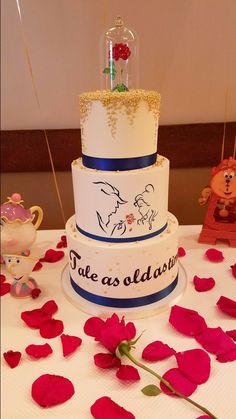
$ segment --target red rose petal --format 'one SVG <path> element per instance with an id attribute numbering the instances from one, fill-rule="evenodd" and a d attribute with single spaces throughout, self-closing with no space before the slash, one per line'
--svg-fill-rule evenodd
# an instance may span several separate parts
<path id="1" fill-rule="evenodd" d="M 3 352 L 3 356 L 8 365 L 12 368 L 15 368 L 19 363 L 22 355 L 21 352 L 17 351 L 14 351 L 10 350 L 4 353 Z"/>
<path id="2" fill-rule="evenodd" d="M 231 362 L 236 360 L 236 346 L 235 349 L 232 350 L 228 352 L 221 354 L 217 356 L 217 360 L 222 363 Z"/>
<path id="3" fill-rule="evenodd" d="M 223 296 L 221 296 L 219 300 L 218 300 L 216 304 L 220 310 L 229 315 L 232 317 L 236 318 L 236 301 L 235 301 Z"/>
<path id="4" fill-rule="evenodd" d="M 175 305 L 171 309 L 170 318 L 169 316 L 169 321 L 173 327 L 181 333 L 188 336 L 195 336 L 203 331 L 207 326 L 205 321 L 204 318 L 199 315 L 196 311 Z"/>
<path id="5" fill-rule="evenodd" d="M 213 288 L 215 285 L 215 281 L 212 277 L 208 278 L 201 278 L 196 275 L 195 275 L 193 279 L 194 286 L 196 291 L 200 292 L 204 292 L 209 290 Z"/>
<path id="6" fill-rule="evenodd" d="M 0 282 L 1 284 L 6 281 L 6 276 L 2 274 L 0 274 Z"/>
<path id="7" fill-rule="evenodd" d="M 96 419 L 135 419 L 135 416 L 130 412 L 126 410 L 122 407 L 115 403 L 111 398 L 105 396 L 96 400 L 94 404 L 92 405 L 90 409 L 92 416 Z"/>
<path id="8" fill-rule="evenodd" d="M 205 255 L 209 261 L 214 262 L 222 262 L 224 259 L 223 253 L 217 249 L 211 248 L 205 252 Z"/>
<path id="9" fill-rule="evenodd" d="M 128 322 L 125 326 L 125 332 L 126 338 L 127 340 L 131 340 L 135 337 L 136 333 L 136 329 L 134 323 L 132 322 Z"/>
<path id="10" fill-rule="evenodd" d="M 38 288 L 34 288 L 31 293 L 32 298 L 34 299 L 38 298 L 41 292 L 42 291 Z"/>
<path id="11" fill-rule="evenodd" d="M 40 309 L 34 309 L 34 310 L 22 312 L 21 315 L 21 319 L 31 328 L 40 328 L 41 324 L 45 321 L 50 319 L 52 315 L 44 312 Z"/>
<path id="12" fill-rule="evenodd" d="M 121 361 L 119 358 L 112 354 L 106 353 L 99 353 L 94 355 L 94 362 L 96 366 L 103 369 L 114 368 L 118 367 L 121 365 Z"/>
<path id="13" fill-rule="evenodd" d="M 185 256 L 186 254 L 186 252 L 184 248 L 183 247 L 179 247 L 178 250 L 178 256 L 181 257 Z"/>
<path id="14" fill-rule="evenodd" d="M 40 334 L 43 338 L 50 339 L 58 336 L 62 334 L 64 329 L 63 321 L 54 319 L 50 319 L 43 322 L 40 327 Z"/>
<path id="15" fill-rule="evenodd" d="M 153 362 L 165 359 L 173 355 L 176 351 L 172 348 L 171 348 L 166 344 L 165 344 L 160 341 L 154 341 L 146 346 L 143 351 L 142 354 L 142 358 L 149 361 Z"/>
<path id="16" fill-rule="evenodd" d="M 75 351 L 81 344 L 82 343 L 82 339 L 80 337 L 62 334 L 60 337 L 63 349 L 63 356 L 65 357 L 69 355 Z"/>
<path id="17" fill-rule="evenodd" d="M 10 292 L 11 285 L 9 284 L 11 283 L 1 282 L 0 285 L 0 296 L 4 296 L 6 294 Z"/>
<path id="18" fill-rule="evenodd" d="M 175 389 L 186 396 L 190 396 L 196 389 L 197 385 L 188 380 L 181 372 L 178 368 L 174 368 L 169 370 L 163 375 L 163 378 L 169 382 L 174 388 Z M 160 386 L 163 392 L 171 396 L 177 396 L 171 392 L 166 385 L 161 382 L 160 381 Z"/>
<path id="19" fill-rule="evenodd" d="M 215 328 L 209 328 L 205 329 L 202 333 L 196 336 L 195 337 L 196 340 L 202 345 L 204 349 L 211 353 L 213 353 L 217 355 L 223 354 L 235 349 L 236 347 L 236 346 L 230 337 L 219 327 Z"/>
<path id="20" fill-rule="evenodd" d="M 61 235 L 61 240 L 57 243 L 56 247 L 59 248 L 63 248 L 67 247 L 67 239 L 65 235 L 63 235 L 62 237 Z"/>
<path id="21" fill-rule="evenodd" d="M 64 252 L 62 251 L 57 251 L 52 249 L 48 249 L 50 250 L 47 250 L 43 258 L 40 259 L 40 262 L 43 262 L 54 263 L 60 260 L 64 257 Z"/>
<path id="22" fill-rule="evenodd" d="M 50 319 L 54 313 L 58 310 L 58 307 L 54 300 L 50 300 L 47 302 L 40 308 L 29 311 L 22 312 L 21 315 L 22 320 L 30 327 L 33 328 L 40 328 L 41 324 L 45 321 Z"/>
<path id="23" fill-rule="evenodd" d="M 55 301 L 54 300 L 50 300 L 46 302 L 41 308 L 41 310 L 45 313 L 52 315 L 56 313 L 58 309 L 58 307 Z"/>
<path id="24" fill-rule="evenodd" d="M 191 350 L 187 350 L 183 352 L 176 353 L 175 355 L 179 369 L 184 376 L 192 382 L 199 385 L 205 383 L 208 379 L 210 374 L 211 366 L 211 360 L 209 356 L 206 352 L 201 349 L 193 349 Z"/>
<path id="25" fill-rule="evenodd" d="M 100 331 L 102 327 L 105 323 L 101 318 L 97 317 L 91 317 L 85 322 L 84 329 L 85 334 L 89 336 L 95 337 L 99 336 Z"/>
<path id="26" fill-rule="evenodd" d="M 42 345 L 37 345 L 31 344 L 26 347 L 25 352 L 30 356 L 37 359 L 46 357 L 54 351 L 52 350 L 51 346 L 47 343 Z"/>
<path id="27" fill-rule="evenodd" d="M 34 265 L 33 271 L 37 271 L 41 269 L 43 265 L 42 264 L 42 263 L 38 261 L 35 266 Z"/>
<path id="28" fill-rule="evenodd" d="M 206 415 L 202 415 L 197 418 L 195 419 L 212 419 L 212 416 Z"/>
<path id="29" fill-rule="evenodd" d="M 118 370 L 117 369 L 116 375 L 120 380 L 125 381 L 136 381 L 140 380 L 140 376 L 138 371 L 135 367 L 128 365 L 121 365 Z"/>
<path id="30" fill-rule="evenodd" d="M 232 274 L 234 277 L 235 279 L 236 277 L 236 263 L 233 265 L 231 265 Z"/>
<path id="31" fill-rule="evenodd" d="M 46 374 L 44 374 L 34 381 L 32 385 L 31 392 L 32 397 L 34 401 L 43 407 L 48 407 L 57 405 L 63 403 L 68 400 L 73 396 L 74 392 L 74 387 L 70 380 L 62 376 Z"/>
<path id="32" fill-rule="evenodd" d="M 236 340 L 236 329 L 234 330 L 226 331 L 226 334 L 231 337 L 235 342 Z"/>

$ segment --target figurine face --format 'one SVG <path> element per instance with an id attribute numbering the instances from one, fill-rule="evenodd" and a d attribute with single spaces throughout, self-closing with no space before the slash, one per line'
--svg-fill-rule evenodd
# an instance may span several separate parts
<path id="1" fill-rule="evenodd" d="M 32 270 L 35 265 L 36 262 L 37 261 L 29 257 L 18 255 L 3 255 L 6 266 L 8 271 L 13 277 L 16 280 L 20 283 L 26 282 L 27 281 Z"/>
<path id="2" fill-rule="evenodd" d="M 229 168 L 225 170 L 221 170 L 215 174 L 212 178 L 211 185 L 211 187 L 214 193 L 215 193 L 220 197 L 226 199 L 235 199 L 236 197 L 236 174 L 235 170 Z"/>
<path id="3" fill-rule="evenodd" d="M 24 223 L 17 221 L 9 223 L 8 221 L 1 219 L 1 254 L 20 254 L 22 253 L 31 247 L 35 240 L 36 236 L 36 232 L 35 228 L 31 222 L 31 221 Z"/>

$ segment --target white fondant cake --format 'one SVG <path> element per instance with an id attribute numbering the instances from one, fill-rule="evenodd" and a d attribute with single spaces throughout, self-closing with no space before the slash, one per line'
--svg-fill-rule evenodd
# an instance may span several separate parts
<path id="1" fill-rule="evenodd" d="M 169 168 L 169 162 L 166 158 L 159 156 L 155 165 L 135 170 L 117 172 L 96 170 L 85 168 L 80 158 L 72 163 L 72 170 L 75 206 L 75 215 L 77 228 L 84 234 L 92 238 L 109 239 L 109 241 L 123 240 L 123 241 L 149 238 L 161 231 L 166 227 L 167 219 L 167 215 Z"/>
<path id="2" fill-rule="evenodd" d="M 100 91 L 85 93 L 80 96 L 81 133 L 82 147 L 82 153 L 87 156 L 102 158 L 131 158 L 149 155 L 157 152 L 157 138 L 160 98 L 160 94 L 154 91 L 137 90 L 139 89 L 126 92 L 120 92 Z"/>
<path id="3" fill-rule="evenodd" d="M 177 260 L 178 246 L 177 234 L 178 222 L 174 216 L 168 212 L 168 196 L 169 162 L 165 157 L 157 156 L 157 132 L 159 112 L 160 95 L 156 92 L 140 90 L 131 90 L 127 92 L 100 91 L 81 94 L 80 99 L 82 141 L 82 159 L 75 160 L 72 164 L 73 183 L 75 207 L 75 216 L 68 221 L 66 227 L 69 255 L 69 287 L 78 297 L 101 306 L 120 308 L 147 306 L 160 301 L 172 293 L 178 283 L 178 264 Z"/>
<path id="4" fill-rule="evenodd" d="M 177 219 L 172 214 L 168 214 L 168 225 L 165 231 L 159 235 L 141 242 L 138 241 L 130 243 L 105 243 L 101 241 L 96 241 L 89 238 L 78 232 L 75 226 L 74 216 L 68 220 L 66 227 L 68 241 L 69 255 L 70 275 L 71 285 L 78 294 L 92 302 L 111 307 L 135 307 L 153 303 L 168 295 L 176 287 L 178 276 L 177 249 L 178 243 L 177 235 L 178 225 Z"/>

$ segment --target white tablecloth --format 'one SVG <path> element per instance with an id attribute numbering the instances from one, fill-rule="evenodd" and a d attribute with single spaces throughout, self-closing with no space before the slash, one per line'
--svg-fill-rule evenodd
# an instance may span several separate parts
<path id="1" fill-rule="evenodd" d="M 114 370 L 100 370 L 93 364 L 93 354 L 104 351 L 89 337 L 84 334 L 83 329 L 84 322 L 90 316 L 80 311 L 69 302 L 62 291 L 61 284 L 61 273 L 67 262 L 66 256 L 60 261 L 54 264 L 44 263 L 43 269 L 33 274 L 43 292 L 37 300 L 27 299 L 16 300 L 8 294 L 1 298 L 2 322 L 2 339 L 1 352 L 18 349 L 24 356 L 16 369 L 9 368 L 2 357 L 2 419 L 29 419 L 46 418 L 87 419 L 91 418 L 90 407 L 97 398 L 106 395 L 135 415 L 136 419 L 193 419 L 203 414 L 185 401 L 162 394 L 156 397 L 148 397 L 142 394 L 140 389 L 155 381 L 147 372 L 140 371 L 141 381 L 131 384 L 122 383 L 116 378 Z M 211 263 L 204 258 L 204 250 L 213 246 L 197 244 L 197 237 L 200 230 L 200 226 L 181 226 L 180 231 L 180 245 L 186 249 L 187 255 L 180 260 L 187 272 L 188 282 L 187 288 L 178 305 L 197 310 L 206 320 L 209 327 L 221 326 L 224 331 L 236 329 L 236 320 L 217 310 L 215 303 L 221 295 L 236 299 L 236 281 L 230 271 L 230 265 L 236 262 L 236 250 L 220 243 L 215 247 L 224 252 L 225 260 L 221 263 Z M 68 358 L 63 358 L 60 337 L 48 340 L 54 353 L 47 358 L 38 360 L 30 360 L 23 349 L 31 343 L 42 344 L 47 341 L 40 337 L 38 330 L 28 328 L 21 319 L 20 315 L 22 311 L 39 307 L 50 299 L 55 299 L 60 309 L 53 317 L 64 321 L 64 334 L 80 336 L 83 342 L 80 348 Z M 216 361 L 214 355 L 210 355 L 212 362 L 211 376 L 208 382 L 198 387 L 192 398 L 209 409 L 220 419 L 236 419 L 236 362 L 222 364 Z M 155 316 L 134 321 L 139 335 L 144 330 L 142 338 L 136 345 L 136 356 L 140 359 L 143 347 L 155 340 L 160 340 L 179 351 L 201 347 L 194 339 L 180 334 L 172 328 L 168 322 L 170 309 Z M 64 404 L 48 409 L 41 408 L 31 400 L 31 385 L 36 378 L 45 373 L 62 375 L 70 379 L 75 386 L 75 395 Z M 210 291 L 203 293 L 196 293 L 191 280 L 195 274 L 201 277 L 214 277 L 217 285 Z M 38 231 L 38 241 L 49 240 L 48 247 L 54 248 L 64 231 Z M 168 369 L 176 366 L 175 358 L 171 357 L 167 360 L 149 365 L 161 374 Z"/>

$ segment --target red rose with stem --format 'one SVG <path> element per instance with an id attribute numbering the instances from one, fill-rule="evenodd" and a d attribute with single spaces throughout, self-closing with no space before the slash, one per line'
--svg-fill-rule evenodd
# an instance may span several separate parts
<path id="1" fill-rule="evenodd" d="M 172 395 L 175 395 L 187 401 L 214 419 L 218 419 L 208 409 L 186 396 L 177 390 L 164 378 L 147 366 L 136 359 L 131 353 L 134 346 L 140 337 L 135 339 L 136 333 L 136 329 L 134 323 L 130 322 L 126 324 L 123 317 L 119 321 L 119 317 L 114 313 L 111 317 L 105 320 L 105 321 L 97 317 L 91 317 L 85 322 L 84 331 L 87 335 L 94 337 L 96 341 L 103 345 L 109 352 L 118 357 L 126 356 L 132 363 L 153 375 L 156 378 L 169 389 Z"/>
<path id="2" fill-rule="evenodd" d="M 112 49 L 112 53 L 111 55 L 109 50 L 109 66 L 104 68 L 103 73 L 105 74 L 109 74 L 112 81 L 116 78 L 116 74 L 118 73 L 119 78 L 118 82 L 114 88 L 112 89 L 115 91 L 123 92 L 128 90 L 127 86 L 123 83 L 122 78 L 124 70 L 121 64 L 117 64 L 118 66 L 118 72 L 115 66 L 115 61 L 119 61 L 121 58 L 124 62 L 125 61 L 130 57 L 131 53 L 131 51 L 127 44 L 121 43 L 115 43 Z"/>

